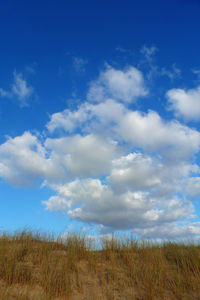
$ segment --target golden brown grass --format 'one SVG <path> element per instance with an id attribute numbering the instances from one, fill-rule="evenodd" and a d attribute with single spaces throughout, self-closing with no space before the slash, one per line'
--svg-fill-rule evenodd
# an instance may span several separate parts
<path id="1" fill-rule="evenodd" d="M 157 245 L 149 243 L 139 243 L 131 239 L 113 239 L 102 241 L 101 250 L 95 250 L 91 243 L 86 238 L 79 235 L 69 235 L 65 241 L 55 241 L 52 236 L 44 236 L 24 231 L 18 234 L 12 235 L 5 234 L 0 237 L 0 299 L 5 300 L 44 299 L 81 299 L 90 300 L 105 299 L 112 300 L 116 299 L 143 300 L 200 299 L 200 247 L 191 243 L 187 245 L 168 242 L 161 245 Z"/>

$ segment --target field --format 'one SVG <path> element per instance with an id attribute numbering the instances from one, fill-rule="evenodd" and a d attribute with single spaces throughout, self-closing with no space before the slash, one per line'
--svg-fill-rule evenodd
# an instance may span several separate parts
<path id="1" fill-rule="evenodd" d="M 4 234 L 0 236 L 0 299 L 5 300 L 44 299 L 69 299 L 76 300 L 80 299 L 91 300 L 102 299 L 153 300 L 178 299 L 183 300 L 200 299 L 200 246 L 192 244 L 180 244 L 168 242 L 157 245 L 149 242 L 138 242 L 134 239 L 116 238 L 102 240 L 101 248 L 96 248 L 92 241 L 83 236 L 77 235 L 70 235 L 63 241 L 54 239 L 52 236 L 24 231 L 14 235 Z"/>

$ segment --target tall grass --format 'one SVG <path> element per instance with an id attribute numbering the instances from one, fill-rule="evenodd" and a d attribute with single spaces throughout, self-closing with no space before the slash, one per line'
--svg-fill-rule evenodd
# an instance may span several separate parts
<path id="1" fill-rule="evenodd" d="M 17 299 L 39 299 L 43 300 L 48 299 L 128 299 L 143 300 L 200 299 L 200 247 L 191 243 L 187 245 L 169 242 L 157 245 L 149 242 L 139 242 L 132 239 L 123 239 L 115 238 L 102 240 L 101 247 L 94 248 L 93 243 L 85 237 L 78 235 L 70 235 L 64 240 L 56 240 L 51 236 L 25 231 L 13 235 L 3 234 L 0 238 L 0 299 L 12 300 Z"/>

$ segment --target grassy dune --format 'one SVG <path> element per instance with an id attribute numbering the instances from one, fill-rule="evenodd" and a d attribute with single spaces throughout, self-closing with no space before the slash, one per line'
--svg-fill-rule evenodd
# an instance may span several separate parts
<path id="1" fill-rule="evenodd" d="M 19 234 L 11 235 L 4 234 L 0 238 L 0 299 L 4 300 L 25 299 L 73 299 L 95 300 L 100 299 L 125 299 L 129 300 L 134 299 L 141 300 L 154 299 L 158 300 L 177 299 L 200 299 L 200 246 L 179 244 L 167 242 L 161 245 L 146 243 L 138 243 L 133 240 L 118 239 L 106 240 L 102 242 L 101 250 L 95 250 L 91 242 L 85 238 L 78 235 L 70 235 L 64 242 L 56 241 L 51 237 L 45 236 L 24 231 Z"/>

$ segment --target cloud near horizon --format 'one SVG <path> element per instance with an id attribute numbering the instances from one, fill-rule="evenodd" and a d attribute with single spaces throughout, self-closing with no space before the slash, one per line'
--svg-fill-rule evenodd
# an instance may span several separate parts
<path id="1" fill-rule="evenodd" d="M 148 97 L 148 91 L 141 71 L 131 66 L 123 70 L 117 70 L 109 66 L 100 74 L 99 78 L 90 83 L 89 90 L 85 101 L 73 110 L 68 109 L 52 114 L 49 121 L 46 125 L 47 130 L 45 139 L 42 135 L 36 136 L 28 131 L 17 137 L 7 139 L 5 143 L 0 145 L 0 176 L 15 186 L 25 186 L 42 180 L 44 185 L 48 186 L 55 194 L 43 202 L 46 209 L 53 212 L 58 211 L 66 213 L 74 220 L 99 226 L 100 233 L 107 233 L 117 230 L 130 230 L 144 238 L 185 238 L 189 237 L 198 238 L 200 234 L 200 223 L 195 221 L 195 209 L 193 201 L 200 193 L 200 169 L 195 158 L 200 148 L 200 132 L 181 123 L 177 120 L 165 120 L 155 111 L 142 112 L 129 107 L 129 103 L 134 103 L 141 97 Z M 167 93 L 171 100 L 175 97 L 172 90 Z M 193 92 L 191 97 L 196 97 Z"/>

